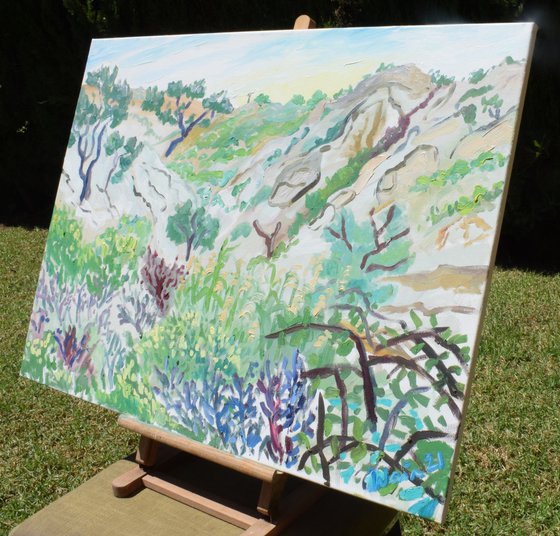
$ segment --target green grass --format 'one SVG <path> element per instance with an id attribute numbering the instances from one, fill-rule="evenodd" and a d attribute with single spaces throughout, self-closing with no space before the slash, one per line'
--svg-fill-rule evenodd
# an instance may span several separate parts
<path id="1" fill-rule="evenodd" d="M 494 277 L 456 478 L 445 528 L 403 515 L 404 535 L 560 535 L 560 275 L 548 276 L 526 272 L 497 270 Z M 104 467 L 135 450 L 136 437 L 117 427 L 115 414 L 18 377 L 32 301 L 47 231 L 0 227 L 0 449 L 0 535 L 6 535 L 11 528 L 36 511 L 89 478 Z"/>
<path id="2" fill-rule="evenodd" d="M 560 535 L 560 275 L 548 276 L 514 270 L 497 270 L 494 274 L 468 411 L 457 472 L 445 529 L 408 517 L 404 521 L 405 535 Z"/>
<path id="3" fill-rule="evenodd" d="M 0 535 L 6 535 L 13 526 L 66 492 L 74 488 L 114 461 L 133 452 L 136 442 L 135 436 L 117 428 L 115 414 L 19 377 L 19 371 L 31 308 L 47 231 L 0 227 L 0 331 Z"/>

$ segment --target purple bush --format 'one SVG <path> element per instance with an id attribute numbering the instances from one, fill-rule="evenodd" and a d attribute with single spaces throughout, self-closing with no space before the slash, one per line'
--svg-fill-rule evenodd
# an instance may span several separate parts
<path id="1" fill-rule="evenodd" d="M 306 380 L 302 376 L 303 366 L 303 360 L 298 350 L 295 350 L 290 361 L 286 356 L 276 369 L 272 372 L 270 360 L 266 361 L 257 384 L 257 388 L 263 396 L 260 404 L 260 408 L 268 423 L 269 435 L 265 440 L 267 451 L 272 459 L 289 467 L 296 463 L 299 452 L 299 447 L 293 437 L 302 431 L 311 438 L 312 432 L 310 427 L 315 417 L 308 407 L 307 390 Z M 304 420 L 300 422 L 297 418 L 299 413 L 303 413 Z"/>
<path id="2" fill-rule="evenodd" d="M 185 380 L 185 374 L 165 360 L 163 370 L 155 367 L 154 372 L 160 385 L 152 387 L 156 398 L 166 409 L 168 415 L 182 426 L 191 432 L 197 440 L 208 442 L 217 436 L 224 448 L 238 455 L 257 450 L 276 462 L 290 467 L 296 463 L 300 452 L 297 437 L 302 432 L 311 438 L 313 434 L 311 426 L 315 419 L 311 406 L 313 401 L 307 398 L 307 380 L 302 376 L 303 360 L 297 349 L 291 359 L 284 358 L 273 372 L 269 359 L 265 362 L 259 374 L 257 363 L 252 363 L 244 377 L 234 374 L 230 376 L 220 371 L 208 371 L 205 377 L 200 380 Z M 263 437 L 263 431 L 267 428 L 270 432 Z"/>
<path id="3" fill-rule="evenodd" d="M 68 370 L 75 371 L 84 368 L 90 377 L 94 371 L 89 347 L 90 335 L 86 331 L 78 341 L 76 334 L 76 330 L 75 326 L 71 326 L 66 330 L 64 334 L 60 328 L 54 333 L 54 337 L 57 344 L 57 356 L 63 363 Z"/>
<path id="4" fill-rule="evenodd" d="M 157 252 L 153 251 L 148 246 L 144 261 L 144 265 L 140 271 L 142 281 L 148 292 L 155 300 L 159 311 L 162 315 L 166 312 L 171 301 L 174 289 L 176 289 L 184 272 L 184 267 L 177 263 L 177 257 L 172 266 L 166 263 L 164 258 L 160 257 Z"/>

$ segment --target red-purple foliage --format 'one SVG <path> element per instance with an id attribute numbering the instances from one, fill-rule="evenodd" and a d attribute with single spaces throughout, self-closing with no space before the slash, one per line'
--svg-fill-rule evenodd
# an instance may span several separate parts
<path id="1" fill-rule="evenodd" d="M 294 446 L 293 438 L 289 434 L 297 435 L 299 431 L 307 433 L 308 428 L 315 418 L 311 411 L 304 422 L 298 422 L 297 413 L 304 410 L 307 399 L 306 381 L 302 378 L 303 361 L 297 349 L 290 360 L 286 356 L 275 370 L 271 370 L 270 360 L 266 361 L 256 386 L 263 396 L 260 405 L 261 411 L 268 421 L 270 434 L 266 443 L 267 450 L 271 458 L 275 461 L 283 463 L 285 455 L 287 468 L 296 463 L 300 449 Z"/>
<path id="2" fill-rule="evenodd" d="M 64 364 L 70 370 L 76 370 L 82 368 L 86 369 L 88 375 L 93 374 L 93 364 L 91 358 L 91 350 L 89 347 L 90 336 L 89 332 L 85 332 L 79 341 L 76 335 L 76 327 L 72 326 L 67 329 L 63 335 L 62 329 L 57 329 L 54 335 L 55 340 L 57 344 L 57 354 Z"/>
<path id="3" fill-rule="evenodd" d="M 174 289 L 176 289 L 184 272 L 184 266 L 177 264 L 177 257 L 172 265 L 168 265 L 163 257 L 159 257 L 157 252 L 153 251 L 148 247 L 145 257 L 145 263 L 140 272 L 142 281 L 150 295 L 155 299 L 158 309 L 162 315 L 166 312 L 173 294 Z"/>

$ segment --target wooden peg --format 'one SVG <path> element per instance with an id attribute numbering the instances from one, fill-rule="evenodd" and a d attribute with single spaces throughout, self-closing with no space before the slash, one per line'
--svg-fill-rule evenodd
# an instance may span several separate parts
<path id="1" fill-rule="evenodd" d="M 145 470 L 138 466 L 115 478 L 112 482 L 112 488 L 114 496 L 120 498 L 128 497 L 144 487 L 143 479 L 147 474 Z"/>
<path id="2" fill-rule="evenodd" d="M 312 29 L 316 28 L 316 22 L 307 15 L 303 14 L 298 16 L 294 24 L 294 30 Z"/>

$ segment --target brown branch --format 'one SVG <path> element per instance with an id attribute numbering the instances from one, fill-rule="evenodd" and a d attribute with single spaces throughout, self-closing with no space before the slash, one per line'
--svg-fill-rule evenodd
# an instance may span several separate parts
<path id="1" fill-rule="evenodd" d="M 444 340 L 441 336 L 438 335 L 433 338 L 437 344 L 448 350 L 452 352 L 459 362 L 465 371 L 467 367 L 467 363 L 461 353 L 459 346 L 455 344 L 452 344 Z"/>
<path id="2" fill-rule="evenodd" d="M 350 365 L 340 364 L 335 366 L 330 366 L 320 367 L 301 372 L 301 377 L 313 379 L 314 378 L 326 378 L 330 376 L 334 376 L 337 371 L 345 370 L 349 370 L 353 372 L 359 376 L 361 376 L 361 370 L 357 367 Z"/>
<path id="3" fill-rule="evenodd" d="M 340 304 L 332 306 L 334 309 L 343 310 L 354 310 L 359 316 L 363 324 L 366 339 L 371 348 L 375 347 L 371 334 L 365 311 L 358 305 Z"/>
<path id="4" fill-rule="evenodd" d="M 383 233 L 388 226 L 392 221 L 394 217 L 396 210 L 396 205 L 392 204 L 388 211 L 385 221 L 382 226 L 377 230 L 379 234 Z M 373 213 L 370 213 L 370 217 L 372 221 L 373 219 Z"/>
<path id="5" fill-rule="evenodd" d="M 363 299 L 365 304 L 368 311 L 369 312 L 374 313 L 375 311 L 372 307 L 368 297 L 366 293 L 362 290 L 356 287 L 349 287 L 339 292 L 339 296 L 342 296 L 348 294 L 355 293 L 359 295 Z"/>
<path id="6" fill-rule="evenodd" d="M 339 297 L 348 294 L 354 293 L 359 295 L 363 300 L 366 307 L 367 313 L 381 320 L 397 323 L 405 330 L 407 326 L 405 321 L 399 320 L 395 320 L 388 317 L 380 313 L 372 307 L 371 303 L 366 293 L 360 289 L 356 287 L 349 287 L 339 292 Z"/>
<path id="7" fill-rule="evenodd" d="M 319 450 L 332 445 L 332 441 L 335 439 L 344 444 L 340 449 L 338 454 L 332 456 L 327 463 L 329 466 L 339 460 L 342 454 L 351 450 L 361 444 L 363 444 L 369 452 L 381 452 L 381 460 L 387 464 L 393 471 L 407 472 L 399 462 L 405 454 L 414 447 L 415 444 L 422 439 L 426 439 L 438 437 L 444 437 L 449 434 L 437 431 L 423 431 L 414 433 L 405 444 L 398 452 L 398 454 L 402 452 L 402 456 L 397 460 L 378 447 L 369 443 L 357 441 L 354 437 L 346 435 L 333 435 L 326 438 L 322 439 L 321 446 L 317 445 L 307 450 L 303 455 L 298 466 L 298 470 L 302 470 L 310 456 L 314 454 L 319 454 Z M 433 489 L 429 487 L 424 487 L 424 482 L 420 477 L 415 477 L 409 480 L 414 484 L 423 487 L 427 495 L 435 499 L 440 503 L 444 502 L 445 498 L 435 493 Z M 325 483 L 329 485 L 330 481 Z"/>
<path id="8" fill-rule="evenodd" d="M 432 330 L 414 331 L 392 338 L 387 341 L 387 346 L 393 346 L 407 340 L 411 340 L 417 342 L 416 339 L 433 338 L 436 343 L 446 349 L 452 352 L 465 371 L 467 364 L 461 353 L 459 346 L 455 344 L 451 344 L 441 337 L 441 333 L 445 332 L 449 327 L 441 327 L 437 327 Z"/>
<path id="9" fill-rule="evenodd" d="M 266 335 L 265 338 L 270 339 L 277 339 L 280 335 L 285 334 L 289 334 L 306 329 L 335 332 L 336 333 L 352 333 L 349 329 L 341 326 L 317 323 L 299 323 L 280 330 Z"/>
<path id="10" fill-rule="evenodd" d="M 387 347 L 396 345 L 402 342 L 411 341 L 417 344 L 423 344 L 423 351 L 427 357 L 436 360 L 436 367 L 442 375 L 449 390 L 449 402 L 452 402 L 452 397 L 461 400 L 465 397 L 452 374 L 441 360 L 437 353 L 425 339 L 432 338 L 440 344 L 439 340 L 445 342 L 440 334 L 449 328 L 444 327 L 437 327 L 430 330 L 413 331 L 393 338 L 387 341 Z M 459 352 L 458 346 L 456 351 Z"/>
<path id="11" fill-rule="evenodd" d="M 346 385 L 342 379 L 339 370 L 335 370 L 335 379 L 337 387 L 339 391 L 339 395 L 341 402 L 341 431 L 343 435 L 348 435 L 348 405 L 346 397 L 347 393 Z"/>
<path id="12" fill-rule="evenodd" d="M 375 208 L 372 208 L 369 212 L 370 225 L 372 229 L 372 236 L 376 249 L 379 245 L 379 238 L 380 232 L 377 227 L 374 217 L 375 212 Z M 390 211 L 389 212 L 391 218 L 391 220 L 393 216 Z M 391 208 L 392 208 L 396 205 L 392 205 Z M 384 228 L 382 225 L 382 229 Z M 394 213 L 394 208 L 393 211 Z"/>
<path id="13" fill-rule="evenodd" d="M 367 354 L 362 341 L 355 333 L 351 332 L 349 336 L 354 343 L 359 355 L 359 363 L 363 379 L 364 400 L 366 408 L 366 413 L 369 420 L 374 423 L 377 423 L 376 406 L 376 395 L 374 390 L 375 386 L 375 382 L 374 377 L 371 373 L 368 364 Z"/>
<path id="14" fill-rule="evenodd" d="M 436 352 L 425 339 L 430 338 L 438 339 L 446 343 L 439 334 L 449 329 L 445 327 L 436 327 L 431 330 L 419 331 L 413 331 L 393 338 L 387 341 L 387 346 L 392 346 L 408 340 L 418 344 L 424 344 L 423 350 L 427 357 L 437 361 L 436 366 L 444 378 L 451 396 L 458 399 L 463 399 L 464 396 L 455 379 L 441 360 Z"/>
<path id="15" fill-rule="evenodd" d="M 373 239 L 375 247 L 363 256 L 360 266 L 360 269 L 364 269 L 369 257 L 380 253 L 389 246 L 392 241 L 397 240 L 410 232 L 410 228 L 405 229 L 384 242 L 380 242 L 379 238 L 391 222 L 393 220 L 396 209 L 396 205 L 393 204 L 390 208 L 387 214 L 386 219 L 382 226 L 378 229 L 374 218 L 375 210 L 373 207 L 369 213 L 370 221 L 370 225 L 372 229 Z"/>
<path id="16" fill-rule="evenodd" d="M 451 372 L 448 369 L 440 358 L 436 351 L 423 339 L 416 339 L 417 344 L 423 343 L 424 345 L 422 350 L 428 358 L 436 360 L 436 367 L 443 377 L 452 397 L 462 400 L 464 396 Z"/>
<path id="17" fill-rule="evenodd" d="M 353 341 L 359 356 L 359 364 L 363 379 L 364 387 L 364 401 L 366 409 L 367 418 L 373 423 L 377 423 L 376 406 L 376 396 L 374 390 L 374 380 L 370 372 L 368 364 L 367 354 L 360 336 L 351 330 L 340 326 L 316 323 L 300 323 L 288 327 L 273 333 L 267 334 L 264 338 L 271 339 L 275 339 L 284 334 L 288 334 L 307 329 L 322 331 L 328 331 L 336 333 L 347 333 L 349 338 Z"/>
<path id="18" fill-rule="evenodd" d="M 375 270 L 387 271 L 391 271 L 395 269 L 409 260 L 409 257 L 406 257 L 397 262 L 392 265 L 371 264 L 365 269 L 366 273 L 369 273 Z"/>
<path id="19" fill-rule="evenodd" d="M 448 437 L 450 435 L 448 433 L 440 431 L 435 431 L 425 430 L 423 431 L 418 431 L 413 433 L 402 447 L 397 452 L 394 459 L 397 463 L 416 445 L 416 443 L 422 440 Z"/>
<path id="20" fill-rule="evenodd" d="M 380 253 L 388 247 L 392 242 L 401 238 L 405 236 L 410 232 L 410 228 L 407 228 L 393 236 L 387 240 L 378 244 L 378 246 L 363 256 L 360 266 L 361 269 L 364 269 L 368 259 L 372 256 Z"/>
<path id="21" fill-rule="evenodd" d="M 436 89 L 432 89 L 428 94 L 426 98 L 419 104 L 407 113 L 399 117 L 396 126 L 387 128 L 384 134 L 372 149 L 370 154 L 370 158 L 373 158 L 387 151 L 392 146 L 405 137 L 411 122 L 411 117 L 421 109 L 425 108 L 436 93 Z"/>
<path id="22" fill-rule="evenodd" d="M 383 453 L 383 460 L 386 460 L 389 466 L 393 469 L 401 469 L 401 467 L 397 464 L 394 461 L 390 456 L 386 456 L 382 449 L 371 444 L 357 440 L 351 436 L 343 434 L 341 435 L 331 436 L 324 441 L 332 442 L 332 438 L 336 438 L 340 442 L 345 442 L 344 446 L 340 448 L 340 450 L 338 454 L 331 457 L 328 464 L 331 464 L 339 460 L 342 454 L 351 450 L 360 444 L 364 445 L 369 452 L 379 452 Z"/>
<path id="23" fill-rule="evenodd" d="M 273 232 L 269 234 L 265 232 L 256 218 L 253 222 L 253 226 L 258 235 L 264 238 L 267 252 L 267 258 L 271 258 L 273 254 L 275 248 L 274 243 L 275 238 L 276 238 L 281 227 L 281 222 L 277 222 L 277 223 Z"/>
<path id="24" fill-rule="evenodd" d="M 324 451 L 325 446 L 324 443 L 324 423 L 325 413 L 324 402 L 322 394 L 319 394 L 318 407 L 318 420 L 316 437 L 318 450 L 317 453 L 320 459 L 323 476 L 326 485 L 330 485 L 330 468 L 325 456 Z"/>
<path id="25" fill-rule="evenodd" d="M 370 367 L 373 366 L 383 364 L 395 364 L 410 369 L 429 381 L 440 395 L 448 398 L 448 405 L 450 410 L 457 419 L 460 420 L 462 416 L 462 412 L 449 393 L 437 386 L 439 381 L 435 378 L 413 360 L 399 355 L 384 355 L 380 356 L 370 355 L 368 363 Z"/>
<path id="26" fill-rule="evenodd" d="M 446 327 L 436 327 L 431 330 L 427 330 L 411 331 L 407 333 L 388 339 L 386 345 L 389 346 L 394 346 L 402 342 L 407 341 L 413 341 L 418 338 L 425 338 L 436 337 L 440 333 L 445 332 L 448 328 Z"/>
<path id="27" fill-rule="evenodd" d="M 352 244 L 349 242 L 346 230 L 346 225 L 344 216 L 341 216 L 341 228 L 340 233 L 336 231 L 331 227 L 327 227 L 327 229 L 330 233 L 335 238 L 343 241 L 349 251 L 352 252 L 353 248 Z"/>
<path id="28" fill-rule="evenodd" d="M 341 235 L 337 232 L 331 227 L 326 227 L 327 231 L 334 237 L 337 239 L 341 240 L 342 239 Z"/>
<path id="29" fill-rule="evenodd" d="M 346 225 L 344 216 L 341 216 L 341 234 L 344 242 L 349 250 L 350 251 L 352 251 L 352 246 L 348 239 L 346 229 Z"/>

